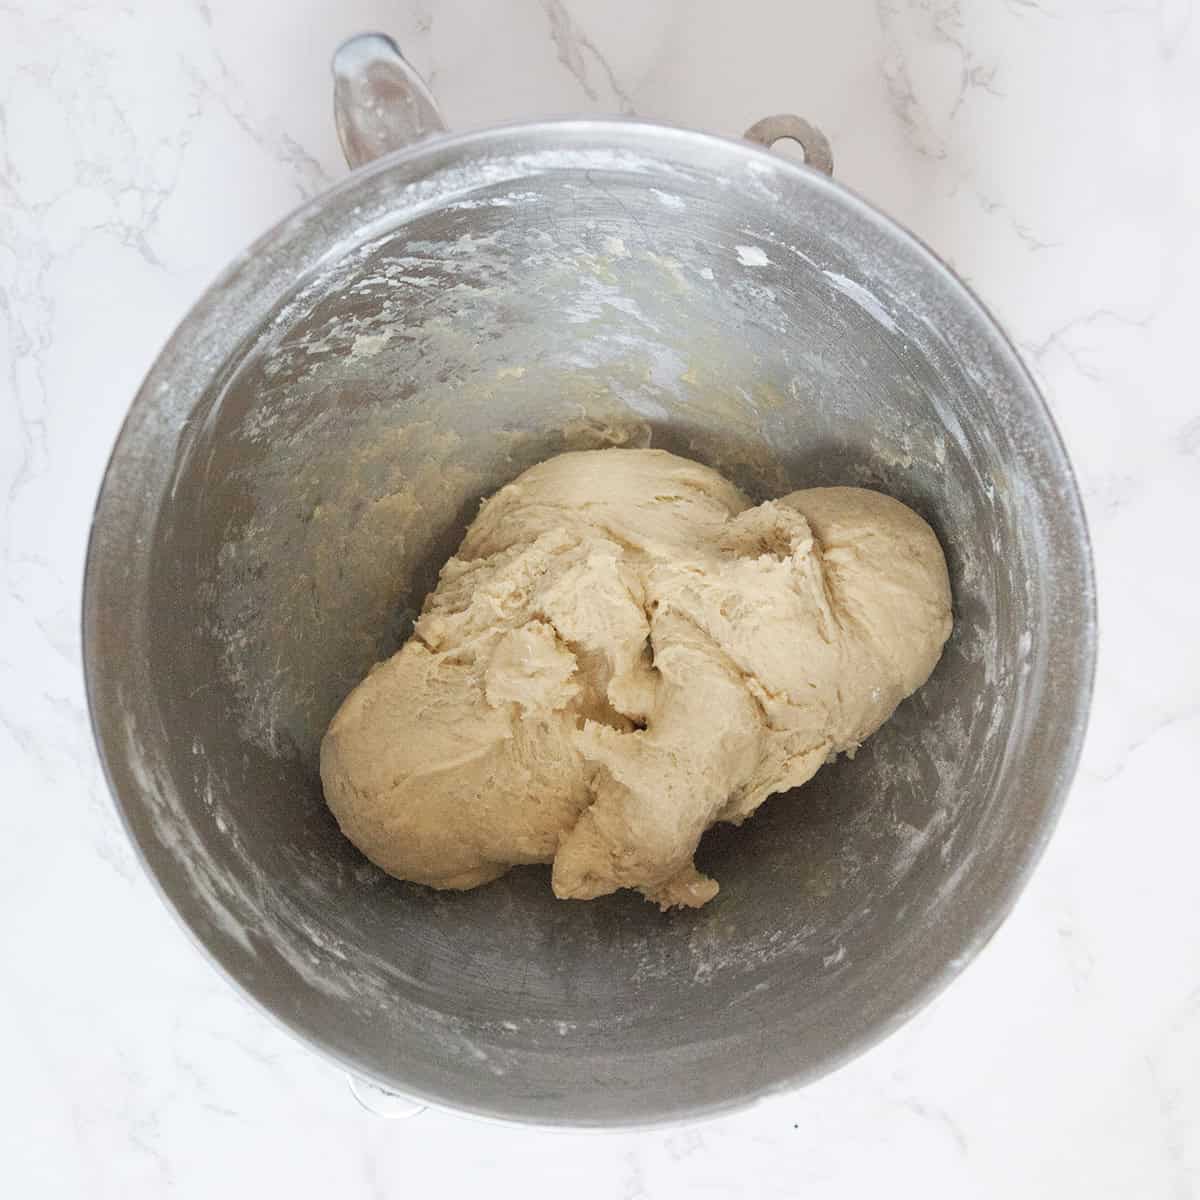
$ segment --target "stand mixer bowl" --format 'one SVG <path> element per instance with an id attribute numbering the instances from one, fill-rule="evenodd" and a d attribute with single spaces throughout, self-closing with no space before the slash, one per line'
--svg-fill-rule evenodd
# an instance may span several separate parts
<path id="1" fill-rule="evenodd" d="M 955 975 L 998 927 L 1045 844 L 1073 773 L 1085 726 L 1095 650 L 1093 579 L 1083 511 L 1063 447 L 1035 385 L 992 319 L 953 274 L 910 235 L 821 172 L 745 143 L 634 121 L 566 121 L 427 138 L 373 160 L 267 233 L 206 293 L 169 341 L 134 402 L 104 479 L 89 550 L 84 607 L 86 680 L 97 740 L 120 812 L 157 886 L 205 951 L 262 1008 L 353 1075 L 420 1101 L 486 1116 L 559 1125 L 643 1125 L 718 1112 L 821 1075 L 893 1030 Z M 438 893 L 383 876 L 342 837 L 321 798 L 316 749 L 336 706 L 373 663 L 395 651 L 482 498 L 535 462 L 569 447 L 656 445 L 715 466 L 758 500 L 803 486 L 873 486 L 906 502 L 932 523 L 948 555 L 957 625 L 935 674 L 858 753 L 766 804 L 743 828 L 711 831 L 696 861 L 722 888 L 705 909 L 664 915 L 631 893 L 575 904 L 552 897 L 545 868 L 522 868 L 473 893 Z M 387 41 L 361 38 L 338 56 L 339 124 L 352 161 L 437 129 L 437 113 Z M 816 130 L 778 117 L 765 135 L 805 137 L 811 163 L 825 165 Z"/>

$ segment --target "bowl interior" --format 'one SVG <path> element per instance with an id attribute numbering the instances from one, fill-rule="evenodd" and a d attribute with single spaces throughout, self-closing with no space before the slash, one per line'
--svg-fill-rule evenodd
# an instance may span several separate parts
<path id="1" fill-rule="evenodd" d="M 690 158 L 643 167 L 609 157 L 492 172 L 434 204 L 387 210 L 368 232 L 353 215 L 295 283 L 266 289 L 169 431 L 155 426 L 140 447 L 128 430 L 111 468 L 128 479 L 150 452 L 169 450 L 167 477 L 140 502 L 144 563 L 126 636 L 143 676 L 91 663 L 93 696 L 115 687 L 123 724 L 97 723 L 127 820 L 169 897 L 228 971 L 275 1014 L 354 1069 L 407 1094 L 489 1115 L 578 1124 L 650 1121 L 715 1109 L 825 1070 L 900 1019 L 994 927 L 1045 833 L 1067 775 L 1082 714 L 1090 643 L 1056 666 L 1048 615 L 1087 564 L 1076 510 L 1053 502 L 1071 482 L 1051 427 L 1028 381 L 967 295 L 921 250 L 826 181 L 738 147 L 733 182 Z M 771 799 L 745 827 L 711 831 L 697 858 L 722 891 L 704 910 L 665 915 L 631 894 L 583 904 L 555 901 L 545 868 L 523 868 L 471 894 L 437 893 L 385 877 L 343 839 L 322 801 L 315 757 L 325 725 L 351 686 L 398 645 L 482 498 L 537 460 L 566 448 L 657 445 L 713 465 L 760 499 L 806 485 L 849 483 L 879 488 L 915 507 L 938 531 L 950 564 L 957 626 L 935 675 L 854 758 L 826 767 L 805 788 Z M 361 197 L 405 183 L 403 164 L 357 183 Z M 96 615 L 91 597 L 94 645 L 122 614 Z"/>

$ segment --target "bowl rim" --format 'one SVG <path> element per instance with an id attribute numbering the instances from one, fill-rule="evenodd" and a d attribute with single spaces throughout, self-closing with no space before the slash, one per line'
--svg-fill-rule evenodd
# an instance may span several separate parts
<path id="1" fill-rule="evenodd" d="M 1094 688 L 1097 641 L 1096 589 L 1091 540 L 1078 483 L 1055 418 L 1033 376 L 1001 326 L 968 284 L 924 241 L 841 182 L 747 141 L 635 118 L 591 119 L 567 118 L 505 124 L 426 140 L 374 159 L 287 214 L 234 258 L 190 307 L 159 352 L 131 402 L 106 463 L 89 530 L 82 597 L 82 661 L 89 718 L 98 755 L 117 815 L 152 885 L 187 936 L 245 1000 L 330 1065 L 427 1106 L 494 1122 L 546 1129 L 620 1131 L 672 1127 L 735 1112 L 818 1079 L 876 1045 L 928 1005 L 983 949 L 1009 914 L 1053 833 L 1080 760 Z M 1044 421 L 1048 450 L 1058 470 L 1059 498 L 1075 540 L 1074 579 L 1078 618 L 1071 663 L 1076 679 L 1074 712 L 1065 720 L 1053 778 L 1048 782 L 1038 824 L 1029 831 L 1000 891 L 958 945 L 931 949 L 918 983 L 904 989 L 907 999 L 885 1019 L 872 1021 L 816 1064 L 803 1064 L 777 1081 L 713 1103 L 689 1104 L 684 1099 L 648 1118 L 578 1120 L 567 1113 L 535 1118 L 397 1086 L 395 1081 L 337 1049 L 317 1030 L 277 1009 L 237 973 L 227 954 L 207 939 L 153 866 L 146 837 L 134 820 L 136 804 L 117 778 L 123 748 L 111 730 L 110 711 L 116 695 L 103 645 L 108 602 L 121 602 L 121 574 L 104 561 L 102 546 L 120 499 L 119 473 L 171 385 L 170 360 L 185 352 L 193 333 L 224 292 L 249 273 L 272 270 L 271 251 L 334 203 L 389 173 L 430 163 L 439 155 L 494 155 L 505 143 L 577 141 L 593 146 L 633 147 L 651 153 L 666 140 L 677 146 L 741 157 L 749 170 L 765 163 L 787 181 L 824 192 L 853 219 L 868 222 L 935 274 L 985 337 L 998 360 Z M 437 195 L 392 218 L 392 225 L 446 201 Z M 326 259 L 341 253 L 338 244 L 328 245 Z"/>

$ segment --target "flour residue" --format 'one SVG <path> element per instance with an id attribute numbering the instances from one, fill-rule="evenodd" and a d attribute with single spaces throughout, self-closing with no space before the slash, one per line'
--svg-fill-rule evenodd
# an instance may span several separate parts
<path id="1" fill-rule="evenodd" d="M 874 318 L 890 332 L 897 333 L 897 327 L 893 316 L 884 306 L 877 296 L 861 283 L 835 271 L 826 271 L 822 273 L 836 290 L 845 295 Z"/>
<path id="2" fill-rule="evenodd" d="M 765 252 L 759 246 L 738 245 L 734 248 L 740 265 L 748 267 L 759 267 L 768 265 L 770 261 Z"/>

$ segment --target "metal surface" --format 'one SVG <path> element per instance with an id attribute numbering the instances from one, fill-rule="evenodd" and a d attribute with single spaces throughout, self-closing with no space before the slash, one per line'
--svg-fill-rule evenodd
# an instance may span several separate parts
<path id="1" fill-rule="evenodd" d="M 745 132 L 745 138 L 769 148 L 781 140 L 793 140 L 803 148 L 805 164 L 828 175 L 833 174 L 833 160 L 831 147 L 823 132 L 806 120 L 791 114 L 778 114 L 759 120 Z"/>
<path id="2" fill-rule="evenodd" d="M 332 63 L 335 84 L 334 115 L 340 142 L 349 167 L 355 168 L 382 155 L 446 130 L 431 94 L 421 78 L 406 61 L 395 42 L 384 34 L 370 33 L 349 38 L 335 52 Z"/>
<path id="3" fill-rule="evenodd" d="M 1027 372 L 979 303 L 927 249 L 830 178 L 747 144 L 638 122 L 574 121 L 434 139 L 371 163 L 267 233 L 207 292 L 168 343 L 133 404 L 108 470 L 92 530 L 84 605 L 85 665 L 96 735 L 119 809 L 153 877 L 197 941 L 246 993 L 312 1046 L 388 1091 L 480 1115 L 561 1125 L 649 1124 L 717 1112 L 819 1076 L 895 1028 L 960 970 L 1003 919 L 1050 833 L 1082 744 L 1095 650 L 1093 582 L 1082 508 L 1060 440 Z M 949 555 L 957 626 L 936 674 L 857 755 L 767 805 L 741 829 L 712 831 L 697 858 L 723 889 L 704 910 L 666 915 L 628 893 L 585 904 L 555 901 L 544 868 L 525 868 L 470 894 L 438 894 L 382 876 L 342 838 L 321 799 L 315 749 L 336 705 L 373 662 L 392 651 L 481 498 L 533 462 L 568 446 L 651 442 L 715 465 L 759 498 L 801 486 L 851 482 L 882 488 L 932 521 Z"/>

